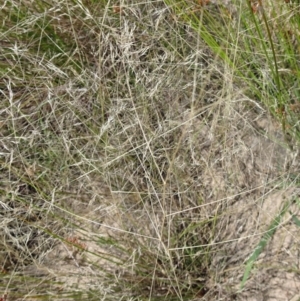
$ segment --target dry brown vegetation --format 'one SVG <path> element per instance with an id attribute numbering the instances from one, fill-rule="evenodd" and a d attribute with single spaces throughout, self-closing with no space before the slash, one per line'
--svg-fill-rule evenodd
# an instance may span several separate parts
<path id="1" fill-rule="evenodd" d="M 1 166 L 0 231 L 0 301 L 21 300 L 294 300 L 300 299 L 299 258 L 299 131 L 298 117 L 299 99 L 299 5 L 297 1 L 283 2 L 260 1 L 256 4 L 239 1 L 88 1 L 8 1 L 1 4 L 0 77 L 0 159 Z"/>

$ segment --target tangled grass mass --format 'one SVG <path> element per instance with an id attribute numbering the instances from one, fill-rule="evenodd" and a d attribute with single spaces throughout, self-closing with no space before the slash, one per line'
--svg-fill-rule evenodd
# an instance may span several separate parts
<path id="1" fill-rule="evenodd" d="M 77 0 L 21 1 L 7 0 L 1 2 L 0 64 L 0 301 L 24 300 L 155 301 L 219 301 L 224 300 L 272 301 L 300 300 L 299 255 L 300 199 L 299 168 L 300 32 L 299 1 L 176 0 L 114 1 Z"/>

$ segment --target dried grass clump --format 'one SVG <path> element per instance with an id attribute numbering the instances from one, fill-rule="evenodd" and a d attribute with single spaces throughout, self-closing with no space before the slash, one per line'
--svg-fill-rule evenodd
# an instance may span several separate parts
<path id="1" fill-rule="evenodd" d="M 261 298 L 272 296 L 269 288 L 255 288 L 261 276 L 271 280 L 272 272 L 296 283 L 296 278 L 285 271 L 297 260 L 292 251 L 285 263 L 280 265 L 284 257 L 280 250 L 297 246 L 292 243 L 297 227 L 297 153 L 292 151 L 297 145 L 297 121 L 290 122 L 288 113 L 298 106 L 290 101 L 283 102 L 286 93 L 297 97 L 298 89 L 288 83 L 298 71 L 296 60 L 280 60 L 286 49 L 292 58 L 298 44 L 289 44 L 278 57 L 276 70 L 273 64 L 272 51 L 268 47 L 268 31 L 258 10 L 256 15 L 247 4 L 234 1 L 170 1 L 123 1 L 119 3 L 79 1 L 20 3 L 17 7 L 13 1 L 6 1 L 1 12 L 3 23 L 1 31 L 3 46 L 0 51 L 1 128 L 0 139 L 2 194 L 0 211 L 1 221 L 0 239 L 1 289 L 9 300 L 47 300 L 114 300 L 118 299 L 143 300 L 206 300 Z M 273 31 L 281 26 L 281 17 L 271 17 L 275 12 L 266 4 L 266 16 L 274 19 L 268 23 Z M 275 37 L 272 50 L 279 51 L 284 34 Z M 278 79 L 284 67 L 289 75 Z M 281 298 L 290 298 L 283 286 Z M 262 251 L 253 255 L 256 246 L 263 246 Z M 288 204 L 284 212 L 281 217 L 282 204 Z M 274 196 L 277 204 L 270 210 Z M 277 232 L 280 239 L 271 241 Z M 267 268 L 263 265 L 262 258 L 269 264 Z M 18 284 L 26 279 L 26 287 Z M 294 224 L 289 225 L 288 213 Z M 278 89 L 281 84 L 286 86 L 285 90 Z M 285 233 L 286 242 L 281 243 Z M 244 291 L 240 291 L 242 280 Z"/>

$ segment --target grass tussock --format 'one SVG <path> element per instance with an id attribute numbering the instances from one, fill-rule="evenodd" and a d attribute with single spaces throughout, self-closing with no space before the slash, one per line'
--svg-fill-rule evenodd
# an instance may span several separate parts
<path id="1" fill-rule="evenodd" d="M 297 159 L 299 140 L 298 110 L 299 106 L 299 4 L 295 1 L 277 3 L 236 1 L 106 1 L 8 1 L 1 6 L 0 55 L 0 153 L 1 173 L 0 226 L 0 300 L 201 300 L 221 300 L 225 298 L 245 298 L 244 292 L 256 297 L 264 289 L 253 291 L 260 274 L 253 271 L 300 272 L 294 264 L 293 250 L 299 244 L 295 236 L 298 225 L 299 203 L 296 196 L 299 183 Z M 259 257 L 280 259 L 284 233 L 289 233 L 295 241 L 284 267 L 269 260 L 266 268 Z M 287 217 L 294 221 L 289 229 Z"/>

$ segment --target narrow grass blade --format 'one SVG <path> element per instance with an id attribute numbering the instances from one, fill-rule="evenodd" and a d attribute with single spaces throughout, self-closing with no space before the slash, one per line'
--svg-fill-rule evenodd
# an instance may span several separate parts
<path id="1" fill-rule="evenodd" d="M 280 224 L 281 219 L 286 212 L 289 206 L 289 202 L 286 202 L 283 208 L 280 212 L 273 220 L 265 234 L 263 236 L 258 245 L 248 260 L 246 266 L 242 281 L 240 285 L 240 289 L 244 289 L 243 288 L 250 274 L 254 263 L 257 259 L 265 247 L 268 242 L 273 236 L 275 234 L 276 230 Z"/>
<path id="2" fill-rule="evenodd" d="M 291 210 L 290 213 L 292 217 L 292 221 L 299 227 L 300 227 L 300 220 L 293 214 L 292 214 Z"/>

